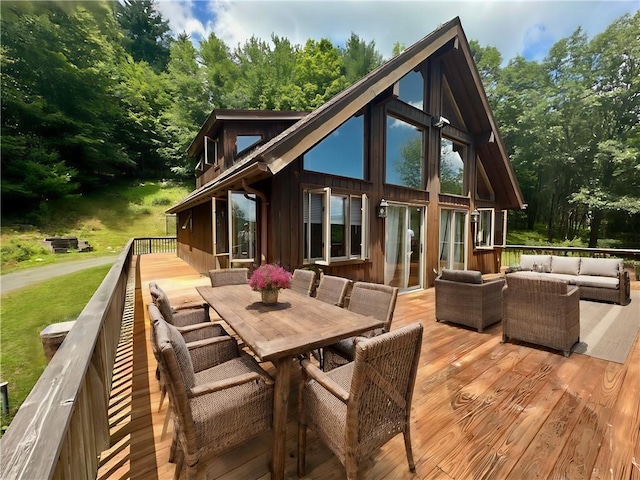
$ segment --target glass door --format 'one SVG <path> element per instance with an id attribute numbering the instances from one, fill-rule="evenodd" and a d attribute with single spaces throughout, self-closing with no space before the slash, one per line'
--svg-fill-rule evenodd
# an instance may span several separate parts
<path id="1" fill-rule="evenodd" d="M 424 232 L 424 207 L 392 204 L 387 208 L 385 248 L 385 284 L 397 287 L 403 291 L 421 288 L 423 275 L 423 260 L 424 250 L 423 246 Z"/>

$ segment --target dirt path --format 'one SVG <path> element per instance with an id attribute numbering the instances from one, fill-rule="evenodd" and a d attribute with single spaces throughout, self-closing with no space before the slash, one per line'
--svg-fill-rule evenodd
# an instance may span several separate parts
<path id="1" fill-rule="evenodd" d="M 96 257 L 88 259 L 45 266 L 32 268 L 27 270 L 19 271 L 0 276 L 0 293 L 3 294 L 34 284 L 47 280 L 51 278 L 72 273 L 89 268 L 104 265 L 111 264 L 116 260 L 117 255 L 102 257 Z"/>

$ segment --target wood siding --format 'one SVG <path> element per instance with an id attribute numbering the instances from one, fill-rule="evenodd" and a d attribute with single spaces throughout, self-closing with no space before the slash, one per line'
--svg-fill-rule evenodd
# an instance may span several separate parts
<path id="1" fill-rule="evenodd" d="M 178 257 L 182 259 L 199 271 L 203 273 L 214 268 L 213 247 L 212 216 L 212 207 L 211 202 L 207 202 L 178 213 L 177 220 L 177 251 Z"/>

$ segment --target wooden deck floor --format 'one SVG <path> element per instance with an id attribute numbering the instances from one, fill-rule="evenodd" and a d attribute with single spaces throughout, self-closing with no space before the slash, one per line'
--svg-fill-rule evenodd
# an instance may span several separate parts
<path id="1" fill-rule="evenodd" d="M 417 470 L 414 475 L 408 471 L 402 436 L 398 436 L 360 465 L 359 475 L 364 479 L 460 479 L 475 478 L 640 479 L 640 344 L 637 339 L 624 365 L 576 354 L 566 358 L 556 352 L 514 344 L 501 344 L 501 326 L 496 324 L 483 333 L 434 321 L 434 290 L 400 295 L 394 318 L 394 327 L 420 320 L 425 329 L 412 413 L 412 441 Z M 158 411 L 160 393 L 154 374 L 156 366 L 149 344 L 146 304 L 150 301 L 148 281 L 157 281 L 175 304 L 199 299 L 194 287 L 210 282 L 172 254 L 138 257 L 134 324 L 125 327 L 115 371 L 111 408 L 112 448 L 103 454 L 98 479 L 170 479 L 175 467 L 167 461 L 172 427 L 164 439 L 160 438 L 168 402 Z M 207 479 L 269 479 L 270 434 L 266 433 L 206 463 Z M 311 431 L 308 436 L 307 479 L 344 479 L 344 468 Z M 293 379 L 289 412 L 286 478 L 296 478 L 296 413 L 298 377 Z M 631 288 L 640 288 L 637 281 Z"/>

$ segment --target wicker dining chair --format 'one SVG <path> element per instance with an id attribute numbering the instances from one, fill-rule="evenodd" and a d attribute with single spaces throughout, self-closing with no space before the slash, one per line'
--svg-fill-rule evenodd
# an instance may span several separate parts
<path id="1" fill-rule="evenodd" d="M 343 307 L 345 302 L 345 298 L 351 281 L 348 279 L 340 277 L 328 275 L 323 275 L 316 291 L 316 299 L 328 303 Z"/>
<path id="2" fill-rule="evenodd" d="M 348 310 L 359 314 L 376 318 L 385 322 L 383 327 L 366 332 L 360 335 L 369 338 L 390 331 L 398 293 L 398 288 L 385 285 L 362 282 L 356 282 L 352 289 L 348 306 Z M 355 337 L 350 337 L 324 348 L 324 370 L 327 371 L 353 361 Z"/>
<path id="3" fill-rule="evenodd" d="M 154 324 L 152 339 L 155 343 L 154 349 L 162 374 L 166 380 L 167 388 L 174 413 L 174 440 L 169 460 L 176 460 L 174 479 L 178 480 L 183 466 L 186 461 L 187 479 L 195 480 L 201 458 L 236 446 L 271 427 L 273 404 L 273 380 L 258 364 L 253 358 L 236 350 L 236 356 L 223 360 L 219 355 L 219 349 L 211 347 L 204 342 L 187 344 L 180 333 L 167 322 L 158 319 Z"/>
<path id="4" fill-rule="evenodd" d="M 219 269 L 209 270 L 209 275 L 212 287 L 215 287 L 227 285 L 231 285 L 244 284 L 248 282 L 248 276 L 249 268 L 229 268 L 227 269 Z"/>
<path id="5" fill-rule="evenodd" d="M 175 327 L 179 332 L 187 343 L 203 341 L 211 345 L 218 345 L 220 358 L 232 358 L 237 356 L 238 349 L 236 341 L 230 336 L 221 325 L 210 322 L 203 322 L 198 324 L 188 325 L 181 327 Z M 152 303 L 148 305 L 149 320 L 152 326 L 158 320 L 166 321 L 162 313 L 157 304 Z M 158 366 L 156 373 L 157 378 L 160 383 L 161 394 L 159 403 L 158 412 L 162 409 L 167 392 L 166 384 Z M 171 415 L 171 407 L 169 404 L 165 418 L 161 435 L 161 439 L 163 439 L 167 429 L 169 419 Z"/>
<path id="6" fill-rule="evenodd" d="M 355 361 L 326 373 L 319 369 L 307 359 L 301 360 L 303 376 L 300 386 L 299 404 L 298 457 L 298 476 L 304 476 L 307 427 L 313 429 L 321 440 L 331 449 L 345 467 L 348 480 L 356 480 L 359 462 L 398 434 L 403 433 L 406 453 L 410 471 L 415 472 L 410 433 L 410 421 L 411 405 L 422 340 L 423 328 L 420 323 L 415 323 L 369 339 L 360 337 L 355 346 Z"/>
<path id="7" fill-rule="evenodd" d="M 295 269 L 292 277 L 290 289 L 298 293 L 308 296 L 312 296 L 315 286 L 316 274 L 313 270 Z"/>
<path id="8" fill-rule="evenodd" d="M 166 321 L 175 326 L 180 327 L 197 324 L 204 322 L 210 322 L 209 306 L 206 302 L 190 303 L 177 306 L 172 306 L 166 293 L 154 282 L 149 282 L 149 289 L 154 303 L 157 305 Z"/>

